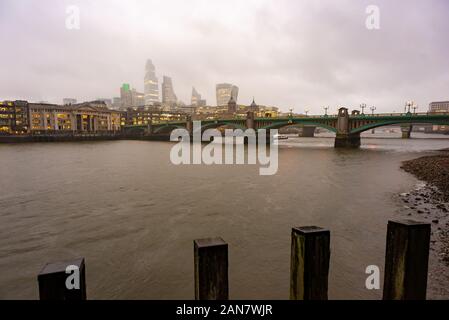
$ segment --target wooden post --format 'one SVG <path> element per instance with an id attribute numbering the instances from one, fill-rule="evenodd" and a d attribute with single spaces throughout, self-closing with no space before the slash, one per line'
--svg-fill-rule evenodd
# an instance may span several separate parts
<path id="1" fill-rule="evenodd" d="M 328 279 L 330 252 L 330 231 L 316 226 L 303 227 L 293 228 L 291 236 L 291 263 L 290 286 L 290 299 L 295 300 L 328 300 Z"/>
<path id="2" fill-rule="evenodd" d="M 194 240 L 194 253 L 195 275 L 195 300 L 228 300 L 229 296 L 228 273 L 228 245 L 222 238 L 211 238 L 207 239 Z"/>
<path id="3" fill-rule="evenodd" d="M 385 272 L 383 294 L 383 300 L 422 300 L 426 299 L 428 264 L 431 226 L 430 224 L 412 220 L 388 221 L 385 263 Z"/>
<path id="4" fill-rule="evenodd" d="M 39 292 L 40 300 L 86 300 L 85 264 L 83 258 L 73 260 L 46 264 L 38 276 Z M 79 275 L 79 282 L 76 280 Z M 73 288 L 74 283 L 77 285 Z M 68 284 L 71 289 L 68 288 L 67 284 Z"/>

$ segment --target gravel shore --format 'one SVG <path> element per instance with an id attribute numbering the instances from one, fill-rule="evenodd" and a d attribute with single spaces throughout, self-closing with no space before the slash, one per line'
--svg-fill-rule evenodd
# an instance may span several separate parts
<path id="1" fill-rule="evenodd" d="M 436 186 L 441 191 L 433 196 L 436 197 L 440 200 L 445 202 L 449 202 L 449 149 L 443 149 L 439 155 L 427 156 L 403 162 L 403 164 L 401 168 L 408 172 L 414 174 L 419 179 Z"/>
<path id="2" fill-rule="evenodd" d="M 429 282 L 428 299 L 449 299 L 449 149 L 440 150 L 439 154 L 423 157 L 403 162 L 401 168 L 417 177 L 422 183 L 418 184 L 414 191 L 407 193 L 401 194 L 400 198 L 403 203 L 403 213 L 409 217 L 417 220 L 426 221 L 432 224 L 431 247 L 429 269 Z"/>

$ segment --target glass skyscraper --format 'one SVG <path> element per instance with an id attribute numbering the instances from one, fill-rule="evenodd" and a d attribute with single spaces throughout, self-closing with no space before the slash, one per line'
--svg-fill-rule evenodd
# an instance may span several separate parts
<path id="1" fill-rule="evenodd" d="M 152 62 L 149 58 L 146 63 L 145 71 L 144 84 L 144 93 L 145 105 L 151 105 L 155 103 L 155 102 L 159 102 L 159 93 L 158 80 L 155 73 L 155 67 Z"/>
<path id="2" fill-rule="evenodd" d="M 171 78 L 167 76 L 163 76 L 162 91 L 162 103 L 166 105 L 173 105 L 177 103 L 177 97 L 175 93 L 173 87 L 172 80 Z"/>
<path id="3" fill-rule="evenodd" d="M 232 95 L 233 100 L 237 103 L 238 93 L 238 87 L 234 85 L 226 83 L 216 84 L 216 92 L 217 106 L 226 106 L 228 103 Z"/>

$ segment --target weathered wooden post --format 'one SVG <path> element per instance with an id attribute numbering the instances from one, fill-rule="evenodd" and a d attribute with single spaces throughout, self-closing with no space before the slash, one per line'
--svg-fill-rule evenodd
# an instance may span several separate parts
<path id="1" fill-rule="evenodd" d="M 227 300 L 229 297 L 228 272 L 228 245 L 222 238 L 210 238 L 208 239 L 200 239 L 194 241 L 195 288 L 195 300 Z"/>
<path id="2" fill-rule="evenodd" d="M 291 263 L 290 286 L 290 299 L 295 300 L 328 300 L 328 278 L 330 254 L 330 231 L 316 226 L 292 228 L 291 239 Z"/>
<path id="3" fill-rule="evenodd" d="M 85 269 L 84 257 L 73 260 L 46 264 L 38 276 L 39 292 L 40 300 L 86 300 L 86 292 Z"/>
<path id="4" fill-rule="evenodd" d="M 383 300 L 422 300 L 426 299 L 428 264 L 431 226 L 430 224 L 412 220 L 397 220 L 388 222 L 385 264 L 385 272 L 383 294 Z"/>

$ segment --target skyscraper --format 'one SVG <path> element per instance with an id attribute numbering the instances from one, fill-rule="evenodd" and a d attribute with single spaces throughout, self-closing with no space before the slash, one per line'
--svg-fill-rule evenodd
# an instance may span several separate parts
<path id="1" fill-rule="evenodd" d="M 154 104 L 155 102 L 159 102 L 159 93 L 158 80 L 155 74 L 155 67 L 152 62 L 149 58 L 146 63 L 145 71 L 144 84 L 144 96 L 145 104 L 148 105 Z"/>
<path id="2" fill-rule="evenodd" d="M 136 91 L 136 89 L 132 89 L 130 85 L 128 83 L 124 83 L 120 89 L 120 100 L 122 107 L 126 108 L 131 107 L 136 107 L 143 106 L 145 103 L 144 94 Z"/>
<path id="3" fill-rule="evenodd" d="M 191 105 L 194 106 L 198 105 L 198 101 L 201 100 L 201 95 L 196 91 L 195 87 L 192 87 L 192 88 Z"/>
<path id="4" fill-rule="evenodd" d="M 202 99 L 201 98 L 201 94 L 198 93 L 194 87 L 192 89 L 191 105 L 194 106 L 205 106 L 206 104 L 206 100 Z"/>
<path id="5" fill-rule="evenodd" d="M 175 93 L 173 87 L 172 80 L 171 78 L 167 76 L 163 76 L 162 91 L 162 103 L 165 105 L 172 106 L 176 104 L 177 102 L 177 97 Z"/>
<path id="6" fill-rule="evenodd" d="M 237 103 L 238 93 L 238 87 L 234 85 L 226 83 L 216 84 L 216 92 L 217 106 L 226 106 L 228 103 L 232 95 L 233 100 Z"/>

